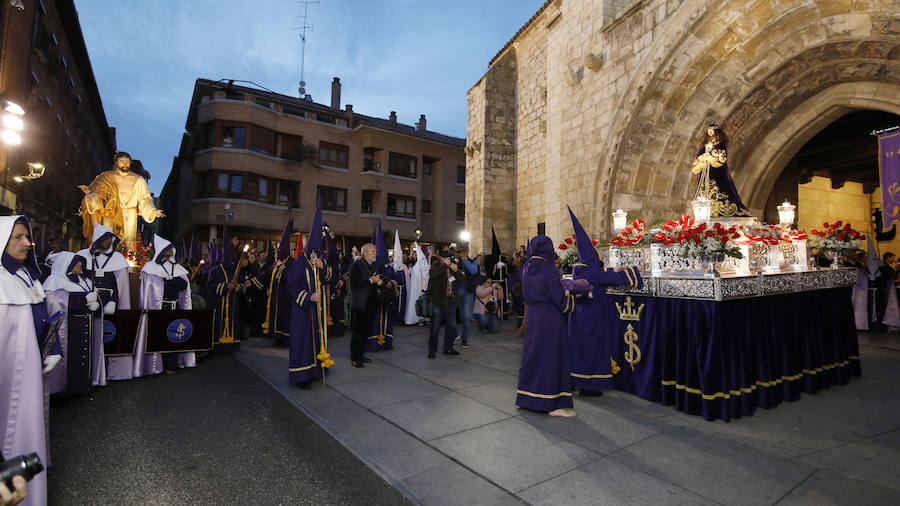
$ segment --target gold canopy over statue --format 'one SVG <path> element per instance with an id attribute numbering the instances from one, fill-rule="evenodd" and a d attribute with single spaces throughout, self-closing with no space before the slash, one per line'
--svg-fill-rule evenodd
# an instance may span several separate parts
<path id="1" fill-rule="evenodd" d="M 128 247 L 133 249 L 136 236 L 138 214 L 148 222 L 153 222 L 156 218 L 165 216 L 163 212 L 156 208 L 145 179 L 138 174 L 130 171 L 132 158 L 128 153 L 120 152 L 114 156 L 114 168 L 99 174 L 89 186 L 82 185 L 78 187 L 85 193 L 80 209 L 84 224 L 82 233 L 89 241 L 93 236 L 93 225 L 95 221 L 111 229 Z"/>

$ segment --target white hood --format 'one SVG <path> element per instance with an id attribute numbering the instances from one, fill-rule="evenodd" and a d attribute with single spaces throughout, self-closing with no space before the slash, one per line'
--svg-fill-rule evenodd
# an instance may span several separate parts
<path id="1" fill-rule="evenodd" d="M 393 266 L 395 271 L 400 271 L 406 269 L 402 261 L 402 249 L 398 231 L 395 230 L 395 234 L 393 252 Z"/>
<path id="2" fill-rule="evenodd" d="M 153 259 L 145 264 L 141 272 L 158 276 L 164 279 L 171 279 L 175 277 L 184 276 L 189 272 L 181 265 L 173 262 L 175 258 L 176 249 L 172 246 L 171 242 L 157 235 L 154 235 L 153 243 L 154 253 Z M 159 261 L 162 257 L 162 253 L 171 246 L 172 252 L 170 259 L 171 261 L 160 265 Z"/>
<path id="3" fill-rule="evenodd" d="M 115 250 L 121 240 L 113 233 L 112 230 L 94 221 L 94 228 L 92 240 L 92 246 L 79 251 L 78 255 L 82 256 L 86 261 L 85 269 L 90 270 L 99 269 L 105 272 L 114 272 L 123 269 L 131 269 L 123 253 Z M 94 258 L 94 252 L 91 248 L 108 235 L 112 235 L 113 239 L 111 246 L 106 251 L 100 252 L 96 252 L 96 258 Z"/>
<path id="4" fill-rule="evenodd" d="M 427 270 L 429 265 L 426 257 L 420 246 L 419 246 L 417 242 L 414 245 L 414 249 L 417 258 L 415 266 Z"/>
<path id="5" fill-rule="evenodd" d="M 30 279 L 30 275 L 21 266 L 13 272 L 9 271 L 4 263 L 0 262 L 0 304 L 22 305 L 39 303 L 44 300 L 45 293 L 39 279 Z M 24 216 L 18 215 L 0 217 L 0 242 L 2 246 L 1 255 L 5 252 L 15 224 L 20 218 L 24 218 L 29 237 L 32 234 L 30 224 Z M 33 272 L 39 272 L 33 249 L 29 254 L 26 262 Z M 32 286 L 27 286 L 26 279 Z M 16 272 L 21 272 L 17 277 Z"/>
<path id="6" fill-rule="evenodd" d="M 69 268 L 76 256 L 74 252 L 65 251 L 59 253 L 54 256 L 51 269 L 51 274 L 44 283 L 44 288 L 47 292 L 62 289 L 68 292 L 81 293 L 89 291 L 83 286 L 71 281 L 67 276 Z"/>

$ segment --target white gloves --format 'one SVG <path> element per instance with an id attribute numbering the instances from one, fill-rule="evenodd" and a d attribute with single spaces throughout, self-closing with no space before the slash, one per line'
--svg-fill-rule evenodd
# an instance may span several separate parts
<path id="1" fill-rule="evenodd" d="M 86 295 L 86 299 L 89 304 L 93 302 L 97 302 L 98 300 L 98 296 L 97 292 L 93 291 L 91 292 L 87 292 Z"/>
<path id="2" fill-rule="evenodd" d="M 113 314 L 115 313 L 116 309 L 116 303 L 113 301 L 108 301 L 104 307 L 104 314 L 108 315 Z"/>
<path id="3" fill-rule="evenodd" d="M 42 374 L 46 374 L 50 372 L 61 360 L 62 356 L 57 354 L 58 355 L 50 355 L 44 359 L 44 367 L 42 370 Z"/>
<path id="4" fill-rule="evenodd" d="M 92 312 L 97 311 L 100 307 L 100 306 L 99 302 L 94 301 L 96 302 L 90 302 L 87 304 L 87 308 Z"/>

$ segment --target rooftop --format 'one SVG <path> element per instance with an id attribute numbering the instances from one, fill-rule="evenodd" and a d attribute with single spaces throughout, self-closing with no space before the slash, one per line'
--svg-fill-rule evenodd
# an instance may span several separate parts
<path id="1" fill-rule="evenodd" d="M 283 104 L 295 106 L 309 111 L 320 112 L 342 117 L 346 114 L 346 110 L 333 108 L 331 106 L 314 102 L 312 100 L 280 94 L 269 90 L 239 85 L 230 80 L 224 80 L 214 81 L 209 79 L 199 78 L 196 83 L 194 100 L 198 99 L 196 91 L 197 87 L 204 85 L 219 88 L 223 90 L 249 94 Z M 353 128 L 367 126 L 461 147 L 465 147 L 465 139 L 447 135 L 432 131 L 418 129 L 414 126 L 401 123 L 392 120 L 359 114 L 354 109 L 353 116 L 353 125 L 347 125 Z"/>

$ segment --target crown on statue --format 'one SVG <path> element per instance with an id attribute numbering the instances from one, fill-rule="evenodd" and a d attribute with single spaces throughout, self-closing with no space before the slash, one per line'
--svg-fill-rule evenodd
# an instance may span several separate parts
<path id="1" fill-rule="evenodd" d="M 627 296 L 625 303 L 620 305 L 617 301 L 616 306 L 621 320 L 628 321 L 640 321 L 640 314 L 645 305 L 643 303 L 636 307 L 630 296 Z"/>

